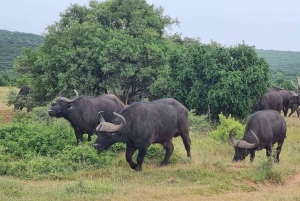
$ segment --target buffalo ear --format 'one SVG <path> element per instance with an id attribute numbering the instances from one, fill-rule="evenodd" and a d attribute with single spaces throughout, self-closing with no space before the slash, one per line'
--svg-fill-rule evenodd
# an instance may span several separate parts
<path id="1" fill-rule="evenodd" d="M 69 110 L 74 109 L 72 107 L 72 103 L 67 103 L 67 110 Z"/>

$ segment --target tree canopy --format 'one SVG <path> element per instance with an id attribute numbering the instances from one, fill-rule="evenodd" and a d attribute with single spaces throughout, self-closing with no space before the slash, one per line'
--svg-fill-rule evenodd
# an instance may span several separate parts
<path id="1" fill-rule="evenodd" d="M 48 33 L 45 37 L 44 42 L 37 53 L 37 59 L 28 72 L 31 74 L 33 88 L 39 91 L 39 96 L 45 97 L 45 100 L 51 100 L 57 95 L 59 91 L 66 88 L 71 89 L 75 88 L 82 94 L 91 95 L 110 92 L 118 94 L 125 103 L 132 96 L 142 93 L 146 93 L 152 82 L 156 79 L 157 71 L 165 66 L 167 61 L 166 52 L 165 38 L 163 38 L 164 28 L 170 26 L 177 22 L 169 17 L 163 15 L 163 10 L 160 8 L 155 9 L 152 5 L 148 5 L 145 0 L 112 0 L 103 2 L 91 1 L 89 7 L 84 6 L 80 6 L 76 4 L 69 7 L 65 12 L 61 14 L 61 20 L 53 25 L 48 27 Z"/>
<path id="2" fill-rule="evenodd" d="M 110 0 L 103 2 L 91 1 L 88 7 L 75 4 L 70 6 L 61 16 L 60 21 L 48 27 L 48 32 L 41 47 L 36 51 L 28 49 L 24 50 L 24 55 L 18 58 L 15 63 L 14 68 L 17 72 L 22 73 L 28 80 L 33 92 L 32 96 L 34 100 L 42 103 L 52 100 L 63 89 L 77 89 L 81 94 L 90 95 L 96 95 L 109 92 L 117 94 L 126 104 L 131 97 L 142 94 L 151 100 L 166 97 L 172 97 L 178 100 L 190 109 L 195 109 L 197 114 L 209 114 L 213 119 L 217 119 L 220 113 L 227 115 L 231 114 L 235 117 L 244 118 L 250 112 L 250 108 L 265 92 L 269 84 L 269 66 L 265 59 L 259 58 L 254 48 L 243 43 L 232 47 L 225 47 L 213 41 L 209 44 L 202 44 L 199 39 L 188 38 L 182 39 L 179 34 L 169 35 L 165 34 L 165 29 L 179 22 L 163 14 L 163 8 L 147 4 L 145 0 Z M 73 96 L 72 90 L 68 90 L 68 95 Z"/>
<path id="3" fill-rule="evenodd" d="M 168 79 L 162 77 L 152 90 L 154 94 L 173 96 L 186 105 L 190 109 L 195 109 L 198 114 L 209 114 L 214 119 L 218 119 L 217 115 L 221 113 L 225 115 L 231 114 L 235 117 L 244 118 L 250 113 L 250 107 L 265 93 L 269 83 L 269 66 L 265 59 L 258 57 L 255 50 L 251 47 L 244 44 L 240 44 L 234 47 L 224 47 L 215 42 L 208 44 L 201 44 L 199 40 L 187 38 L 183 40 L 176 36 L 171 39 L 174 41 L 173 47 L 170 51 L 170 75 Z M 157 85 L 164 86 L 161 88 Z"/>

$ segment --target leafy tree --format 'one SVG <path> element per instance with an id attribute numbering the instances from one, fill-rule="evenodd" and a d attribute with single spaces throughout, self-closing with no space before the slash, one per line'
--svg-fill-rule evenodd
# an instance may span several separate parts
<path id="1" fill-rule="evenodd" d="M 35 54 L 37 60 L 30 64 L 29 75 L 31 79 L 31 85 L 36 95 L 35 98 L 43 97 L 43 101 L 51 100 L 63 89 L 76 89 L 82 94 L 96 95 L 110 91 L 117 94 L 126 102 L 129 98 L 142 93 L 148 93 L 150 86 L 157 76 L 158 72 L 164 68 L 167 62 L 166 49 L 166 39 L 163 37 L 164 33 L 164 28 L 168 27 L 177 22 L 168 16 L 163 16 L 163 8 L 156 8 L 152 5 L 148 5 L 145 0 L 110 0 L 105 2 L 91 1 L 88 7 L 75 4 L 70 6 L 61 16 L 60 21 L 48 27 L 48 34 L 45 36 L 43 44 Z M 18 63 L 25 59 L 27 63 L 29 55 L 24 56 L 28 58 L 19 58 Z M 16 64 L 17 71 L 20 71 L 22 65 Z"/>
<path id="2" fill-rule="evenodd" d="M 158 79 L 161 83 L 154 86 L 163 86 L 164 94 L 170 95 L 186 105 L 190 109 L 195 109 L 198 114 L 209 114 L 214 119 L 218 119 L 218 114 L 223 113 L 226 117 L 230 114 L 238 118 L 244 118 L 250 113 L 250 108 L 265 92 L 269 84 L 269 66 L 265 60 L 258 57 L 254 49 L 244 44 L 240 44 L 234 47 L 224 47 L 214 42 L 208 45 L 202 44 L 198 40 L 187 38 L 181 41 L 180 37 L 175 36 L 171 38 L 174 44 L 169 53 L 170 57 L 170 72 L 169 77 Z M 161 88 L 152 88 L 153 94 L 157 93 L 156 89 L 161 90 Z"/>

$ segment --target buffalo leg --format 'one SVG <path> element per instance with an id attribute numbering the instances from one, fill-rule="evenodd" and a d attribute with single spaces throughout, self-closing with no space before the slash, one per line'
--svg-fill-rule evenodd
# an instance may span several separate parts
<path id="1" fill-rule="evenodd" d="M 289 115 L 287 116 L 290 117 L 295 111 L 295 110 L 292 106 L 291 108 L 291 111 Z"/>
<path id="2" fill-rule="evenodd" d="M 255 150 L 251 150 L 250 153 L 250 162 L 254 162 L 253 161 L 255 157 Z"/>
<path id="3" fill-rule="evenodd" d="M 278 147 L 276 149 L 276 157 L 274 161 L 274 162 L 279 163 L 280 159 L 279 158 L 279 154 L 280 156 L 282 146 L 284 141 L 284 138 L 282 141 L 281 139 L 278 143 Z"/>
<path id="4" fill-rule="evenodd" d="M 286 117 L 288 112 L 288 110 L 285 106 L 283 109 L 284 116 Z"/>
<path id="5" fill-rule="evenodd" d="M 132 169 L 136 169 L 137 168 L 137 164 L 132 161 L 132 157 L 134 153 L 137 149 L 133 147 L 131 147 L 127 145 L 126 148 L 126 160 L 129 164 Z"/>
<path id="6" fill-rule="evenodd" d="M 145 154 L 146 156 L 148 146 L 146 146 L 144 147 L 137 150 L 139 150 L 137 158 L 137 165 L 136 170 L 138 171 L 142 171 L 142 164 L 144 160 Z"/>
<path id="7" fill-rule="evenodd" d="M 292 104 L 290 108 L 291 108 L 291 111 L 289 115 L 288 114 L 289 117 L 296 111 L 299 118 L 299 109 L 297 104 Z"/>
<path id="8" fill-rule="evenodd" d="M 88 134 L 88 141 L 91 141 L 91 138 L 93 134 L 89 133 Z"/>
<path id="9" fill-rule="evenodd" d="M 191 141 L 189 137 L 189 135 L 181 135 L 182 140 L 186 151 L 188 157 L 191 157 Z"/>
<path id="10" fill-rule="evenodd" d="M 172 139 L 168 141 L 163 144 L 163 146 L 166 151 L 166 152 L 165 156 L 163 160 L 160 164 L 160 166 L 162 166 L 167 165 L 171 155 L 172 155 L 173 151 L 174 151 L 174 147 L 172 141 Z"/>
<path id="11" fill-rule="evenodd" d="M 191 145 L 191 141 L 189 137 L 189 132 L 188 128 L 182 131 L 180 131 L 180 135 L 184 144 L 185 148 L 187 152 L 187 156 L 190 157 L 191 157 L 190 147 Z"/>
<path id="12" fill-rule="evenodd" d="M 77 141 L 77 145 L 80 145 L 81 144 L 83 140 L 83 136 L 81 132 L 76 129 L 74 129 Z"/>
<path id="13" fill-rule="evenodd" d="M 266 156 L 269 157 L 271 156 L 272 151 L 272 147 L 266 147 Z"/>

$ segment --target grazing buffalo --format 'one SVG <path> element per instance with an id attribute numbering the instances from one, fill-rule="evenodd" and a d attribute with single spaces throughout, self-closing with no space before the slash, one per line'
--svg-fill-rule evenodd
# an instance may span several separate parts
<path id="1" fill-rule="evenodd" d="M 263 110 L 255 113 L 251 115 L 248 121 L 245 129 L 243 138 L 240 140 L 235 140 L 232 134 L 234 129 L 231 130 L 229 134 L 230 139 L 235 149 L 235 154 L 233 160 L 234 162 L 244 160 L 246 156 L 250 155 L 250 161 L 253 162 L 255 155 L 255 151 L 263 149 L 266 149 L 266 155 L 269 157 L 271 154 L 272 148 L 275 143 L 278 143 L 277 151 L 276 155 L 275 162 L 279 162 L 279 157 L 281 150 L 283 144 L 286 137 L 286 133 L 287 129 L 285 121 L 281 114 L 274 110 Z"/>
<path id="2" fill-rule="evenodd" d="M 120 142 L 126 143 L 126 160 L 132 169 L 142 171 L 142 164 L 148 148 L 153 143 L 161 143 L 166 151 L 164 159 L 160 164 L 162 166 L 167 164 L 171 155 L 172 155 L 174 149 L 172 141 L 173 137 L 181 136 L 187 153 L 187 156 L 190 157 L 190 145 L 188 115 L 188 111 L 186 107 L 171 97 L 166 99 L 161 99 L 150 102 L 137 102 L 130 105 L 119 114 L 115 113 L 116 119 L 112 122 L 115 124 L 105 122 L 100 113 L 100 123 L 96 129 L 98 137 L 93 145 L 95 149 L 101 151 L 107 149 L 115 143 Z M 136 150 L 138 150 L 137 163 L 133 163 L 132 156 Z"/>
<path id="3" fill-rule="evenodd" d="M 30 92 L 30 87 L 26 86 L 23 86 L 20 90 L 14 101 L 14 109 L 17 110 L 22 110 L 25 106 L 26 108 L 26 104 L 27 96 Z"/>
<path id="4" fill-rule="evenodd" d="M 56 102 L 52 104 L 48 113 L 51 116 L 58 117 L 62 117 L 68 120 L 71 124 L 75 132 L 78 145 L 82 142 L 83 134 L 86 133 L 88 134 L 88 141 L 91 141 L 91 136 L 95 133 L 95 129 L 99 123 L 98 111 L 105 111 L 105 117 L 109 123 L 116 117 L 113 114 L 113 112 L 121 112 L 125 107 L 122 101 L 118 99 L 115 95 L 111 94 L 107 94 L 99 95 L 95 97 L 89 96 L 79 96 L 77 91 L 75 89 L 76 97 L 73 99 L 69 99 L 65 97 L 61 97 L 61 92 Z"/>
<path id="5" fill-rule="evenodd" d="M 263 95 L 263 97 L 259 100 L 258 104 L 255 104 L 252 108 L 252 113 L 254 113 L 260 110 L 272 109 L 277 111 L 280 113 L 283 108 L 283 99 L 280 94 L 274 91 L 270 91 Z"/>

